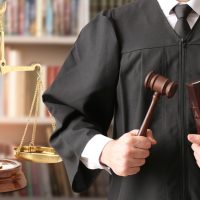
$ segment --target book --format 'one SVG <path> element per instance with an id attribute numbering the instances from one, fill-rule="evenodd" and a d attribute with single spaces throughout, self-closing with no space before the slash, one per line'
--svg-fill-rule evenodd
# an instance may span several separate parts
<path id="1" fill-rule="evenodd" d="M 50 35 L 50 36 L 54 35 L 58 35 L 62 36 L 71 34 L 76 35 L 80 29 L 79 27 L 83 27 L 89 20 L 89 5 L 89 0 L 82 1 L 76 0 L 59 0 L 55 1 L 51 0 L 7 0 L 7 8 L 4 21 L 5 21 L 5 31 L 7 35 L 28 35 L 35 36 Z M 82 10 L 79 13 L 79 7 Z"/>
<path id="2" fill-rule="evenodd" d="M 24 17 L 25 19 L 24 13 L 25 15 L 24 11 L 25 7 L 24 8 L 25 4 L 25 0 L 19 0 L 19 6 L 18 10 L 19 8 L 18 13 L 19 11 L 18 18 L 18 34 L 21 35 L 24 33 L 24 19 L 25 21 Z"/>
<path id="3" fill-rule="evenodd" d="M 45 0 L 36 0 L 36 36 L 42 36 L 43 32 L 43 6 L 44 2 L 43 1 Z"/>
<path id="4" fill-rule="evenodd" d="M 53 22 L 53 3 L 55 3 L 55 1 L 52 2 L 52 0 L 46 0 L 46 34 L 48 35 L 52 35 L 53 33 L 53 28 L 54 30 L 53 25 L 54 25 Z"/>
<path id="5" fill-rule="evenodd" d="M 18 95 L 20 94 L 18 93 L 21 92 L 21 89 L 19 90 L 21 82 L 17 81 L 19 80 L 18 77 L 19 75 L 16 74 L 19 72 L 11 72 L 7 74 L 6 73 L 5 79 L 7 79 L 5 82 L 6 84 L 4 88 L 5 92 L 4 95 L 6 95 L 5 97 L 5 101 L 7 105 L 6 112 L 5 114 L 10 117 L 16 117 L 18 108 L 20 107 L 21 109 L 20 101 L 22 97 Z M 21 55 L 19 51 L 15 49 L 11 49 L 8 51 L 8 64 L 11 66 L 16 66 L 21 64 Z"/>
<path id="6" fill-rule="evenodd" d="M 36 8 L 36 1 L 34 0 L 28 0 L 29 2 L 30 7 L 29 8 L 29 31 L 30 35 L 36 35 L 36 11 L 37 13 Z"/>
<path id="7" fill-rule="evenodd" d="M 186 84 L 188 92 L 190 102 L 194 118 L 196 125 L 197 133 L 200 134 L 200 81 L 196 81 L 198 82 L 194 82 Z"/>
<path id="8" fill-rule="evenodd" d="M 70 6 L 71 1 L 69 0 L 64 0 L 64 17 L 63 21 L 64 31 L 64 35 L 66 35 L 70 34 L 70 22 L 71 22 L 70 18 L 71 12 L 71 8 L 70 10 L 71 4 Z"/>
<path id="9" fill-rule="evenodd" d="M 77 14 L 78 20 L 77 18 L 78 24 L 78 30 L 76 31 L 80 32 L 84 26 L 88 23 L 90 17 L 89 16 L 89 12 L 86 12 L 86 10 L 89 10 L 89 0 L 82 1 L 80 0 L 78 6 L 78 16 Z"/>
<path id="10" fill-rule="evenodd" d="M 24 33 L 22 34 L 27 35 L 29 35 L 29 31 L 30 21 L 29 12 L 30 8 L 30 4 L 29 0 L 26 0 L 25 3 L 24 8 L 25 6 L 24 13 L 24 22 L 20 22 L 23 23 L 24 23 Z M 8 22 L 9 24 L 9 21 Z"/>
<path id="11" fill-rule="evenodd" d="M 72 0 L 70 6 L 71 4 L 71 14 L 70 12 L 71 16 L 70 15 L 71 19 L 71 23 L 70 30 L 70 34 L 75 35 L 76 35 L 78 31 L 78 26 L 77 28 L 78 24 L 78 15 L 77 17 L 78 10 L 79 0 Z"/>

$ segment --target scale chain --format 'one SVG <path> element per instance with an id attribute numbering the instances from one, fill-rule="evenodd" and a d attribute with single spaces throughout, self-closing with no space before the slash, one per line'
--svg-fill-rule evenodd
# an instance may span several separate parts
<path id="1" fill-rule="evenodd" d="M 33 100 L 31 106 L 31 108 L 29 114 L 27 123 L 22 137 L 19 147 L 17 151 L 19 152 L 21 148 L 23 145 L 25 138 L 27 132 L 28 126 L 30 123 L 30 118 L 31 118 L 35 103 L 37 97 L 38 89 L 38 81 L 37 81 L 36 85 L 35 89 L 36 87 L 34 94 Z"/>

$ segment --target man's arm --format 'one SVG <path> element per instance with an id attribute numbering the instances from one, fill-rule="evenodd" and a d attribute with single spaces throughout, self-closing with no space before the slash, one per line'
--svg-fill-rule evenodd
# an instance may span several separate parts
<path id="1" fill-rule="evenodd" d="M 138 130 L 134 130 L 127 133 L 122 136 L 117 140 L 113 140 L 107 137 L 101 135 L 97 135 L 92 138 L 87 144 L 84 150 L 81 155 L 81 160 L 87 168 L 92 169 L 104 169 L 109 171 L 108 167 L 112 169 L 117 175 L 122 176 L 126 176 L 135 174 L 139 172 L 141 166 L 145 164 L 145 159 L 150 155 L 149 151 L 152 145 L 156 144 L 156 140 L 154 139 L 151 131 L 149 129 L 147 132 L 147 137 L 135 136 Z"/>
<path id="2" fill-rule="evenodd" d="M 87 168 L 92 169 L 104 169 L 108 171 L 109 171 L 108 167 L 105 167 L 107 166 L 101 164 L 99 159 L 101 154 L 104 147 L 108 142 L 112 141 L 112 139 L 103 135 L 99 134 L 97 135 L 96 135 L 90 140 L 89 141 L 83 151 L 80 159 Z"/>
<path id="3" fill-rule="evenodd" d="M 69 179 L 72 185 L 73 191 L 80 192 L 87 189 L 92 183 L 100 170 L 90 170 L 80 161 L 81 155 L 88 141 L 98 134 L 106 135 L 113 116 L 116 97 L 116 89 L 119 76 L 120 54 L 117 36 L 115 30 L 112 20 L 107 13 L 101 13 L 88 24 L 81 32 L 69 56 L 63 65 L 60 72 L 51 86 L 43 95 L 43 100 L 56 120 L 56 129 L 50 139 L 51 144 L 56 150 L 62 158 L 68 173 Z"/>

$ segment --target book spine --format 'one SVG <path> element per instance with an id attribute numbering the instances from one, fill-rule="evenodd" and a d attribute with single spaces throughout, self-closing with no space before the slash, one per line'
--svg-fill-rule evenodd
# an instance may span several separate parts
<path id="1" fill-rule="evenodd" d="M 5 30 L 6 34 L 11 35 L 12 33 L 12 10 L 13 4 L 12 6 L 13 2 L 12 0 L 8 0 L 7 3 L 6 17 L 6 21 L 5 25 L 6 23 Z"/>
<path id="2" fill-rule="evenodd" d="M 46 33 L 47 35 L 51 35 L 53 34 L 53 30 L 54 20 L 53 20 L 55 16 L 54 15 L 53 8 L 53 4 L 52 0 L 46 0 Z"/>
<path id="3" fill-rule="evenodd" d="M 42 36 L 43 32 L 43 0 L 37 0 L 36 3 L 36 36 Z"/>
<path id="4" fill-rule="evenodd" d="M 82 29 L 89 21 L 89 6 L 90 8 L 89 4 L 89 0 L 84 0 L 86 1 L 79 1 L 78 6 L 78 15 L 77 13 L 78 21 L 78 31 L 77 29 L 78 33 L 82 30 Z"/>
<path id="5" fill-rule="evenodd" d="M 197 133 L 200 134 L 200 111 L 199 102 L 198 102 L 200 99 L 199 100 L 193 84 L 187 84 L 187 86 L 189 97 L 190 102 L 194 118 L 196 125 Z M 200 89 L 200 86 L 199 87 Z"/>
<path id="6" fill-rule="evenodd" d="M 26 0 L 19 0 L 19 10 L 18 17 L 19 15 L 18 20 L 18 25 L 19 23 L 18 32 L 19 35 L 23 35 L 24 33 L 24 19 L 25 21 L 24 17 L 25 13 L 24 11 L 25 7 L 24 9 L 25 1 Z"/>
<path id="7" fill-rule="evenodd" d="M 7 73 L 8 88 L 7 88 L 8 90 L 6 94 L 7 95 L 9 95 L 6 97 L 7 103 L 7 115 L 10 117 L 16 117 L 17 115 L 18 102 L 17 100 L 18 96 L 17 85 L 17 72 L 12 72 L 8 74 Z M 12 66 L 20 65 L 21 63 L 21 55 L 19 51 L 13 49 L 9 51 L 8 60 L 8 64 Z"/>
<path id="8" fill-rule="evenodd" d="M 70 31 L 70 0 L 64 0 L 64 23 L 63 21 L 64 29 L 64 35 L 69 35 Z"/>
<path id="9" fill-rule="evenodd" d="M 30 18 L 29 31 L 30 35 L 36 35 L 36 4 L 35 0 L 29 0 L 30 4 L 29 17 Z"/>
<path id="10" fill-rule="evenodd" d="M 59 35 L 59 2 L 57 1 L 53 1 L 53 17 L 54 15 L 53 19 L 54 17 L 53 26 L 53 34 L 55 35 Z"/>
<path id="11" fill-rule="evenodd" d="M 18 11 L 19 13 L 18 5 L 18 1 L 13 1 L 13 5 L 12 9 L 13 7 L 12 14 L 12 20 L 13 24 L 12 22 L 13 29 L 13 33 L 14 35 L 18 34 L 18 20 L 19 22 L 18 17 Z"/>
<path id="12" fill-rule="evenodd" d="M 58 18 L 58 27 L 59 33 L 58 31 L 59 35 L 63 36 L 64 34 L 64 0 L 59 0 L 58 3 L 58 15 L 59 13 Z"/>
<path id="13" fill-rule="evenodd" d="M 31 1 L 27 0 L 25 2 L 25 14 L 24 29 L 24 33 L 25 35 L 29 35 L 30 18 L 29 14 L 30 6 L 30 2 Z"/>
<path id="14" fill-rule="evenodd" d="M 72 35 L 76 35 L 78 31 L 78 27 L 77 29 L 78 24 L 78 20 L 77 17 L 78 19 L 77 15 L 78 11 L 79 0 L 75 0 L 71 1 L 71 23 L 70 32 Z"/>

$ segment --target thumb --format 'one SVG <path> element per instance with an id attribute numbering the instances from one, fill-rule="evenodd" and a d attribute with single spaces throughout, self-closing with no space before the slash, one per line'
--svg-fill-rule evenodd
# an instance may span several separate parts
<path id="1" fill-rule="evenodd" d="M 200 145 L 200 135 L 194 134 L 189 134 L 188 136 L 188 140 L 192 143 L 194 143 Z"/>
<path id="2" fill-rule="evenodd" d="M 157 143 L 157 142 L 153 136 L 153 134 L 151 130 L 149 129 L 148 128 L 146 135 L 146 136 L 150 141 L 152 145 L 158 144 Z"/>

